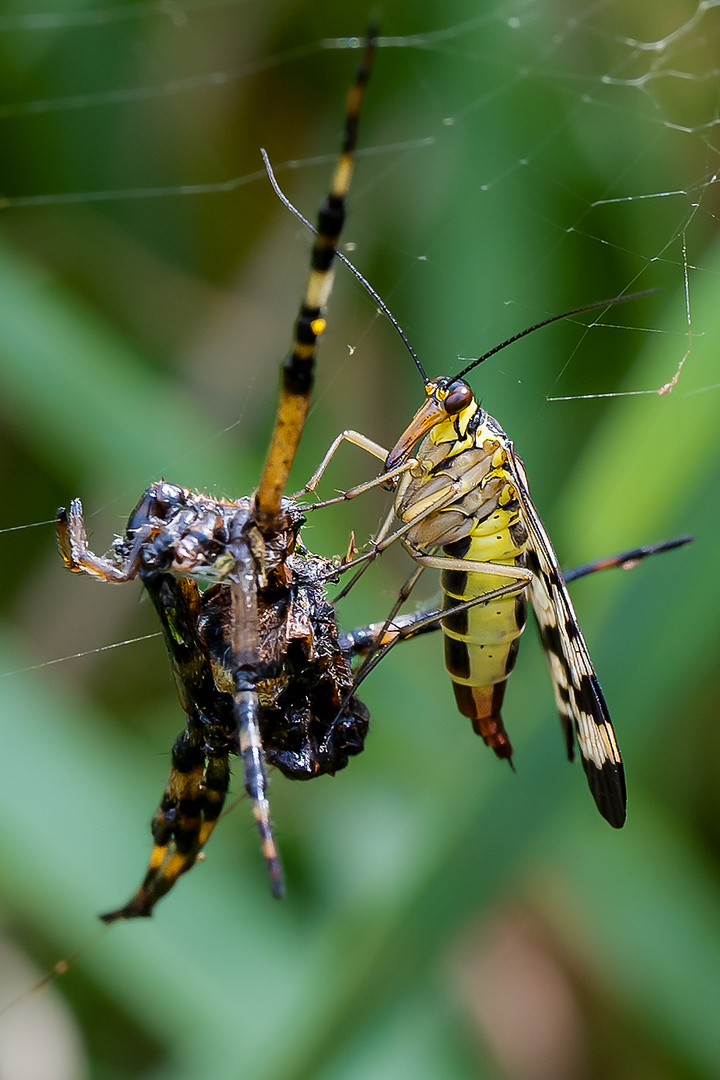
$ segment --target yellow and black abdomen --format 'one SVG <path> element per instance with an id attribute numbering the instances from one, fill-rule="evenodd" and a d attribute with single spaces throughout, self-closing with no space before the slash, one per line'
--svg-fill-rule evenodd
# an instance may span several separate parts
<path id="1" fill-rule="evenodd" d="M 472 720 L 474 729 L 500 758 L 510 758 L 513 751 L 500 714 L 507 679 L 514 665 L 521 634 L 526 622 L 526 592 L 520 582 L 517 591 L 447 615 L 442 620 L 445 648 L 445 662 L 452 681 L 459 711 Z M 465 537 L 443 547 L 443 553 L 450 557 L 481 563 L 494 563 L 525 567 L 526 531 L 520 519 L 517 501 L 512 497 L 503 508 L 499 504 L 489 516 L 476 522 Z M 440 578 L 444 594 L 443 607 L 449 609 L 469 600 L 508 586 L 508 577 L 460 570 L 444 570 Z"/>

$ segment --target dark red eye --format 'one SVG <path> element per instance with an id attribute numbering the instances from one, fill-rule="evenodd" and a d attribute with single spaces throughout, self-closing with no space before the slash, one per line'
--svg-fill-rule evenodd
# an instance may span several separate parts
<path id="1" fill-rule="evenodd" d="M 462 380 L 458 380 L 450 386 L 444 402 L 445 409 L 449 415 L 456 415 L 470 404 L 474 398 L 471 390 L 467 383 Z"/>

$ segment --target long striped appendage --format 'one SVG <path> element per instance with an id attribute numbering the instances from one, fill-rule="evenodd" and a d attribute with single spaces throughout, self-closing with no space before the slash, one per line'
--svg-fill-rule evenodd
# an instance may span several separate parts
<path id="1" fill-rule="evenodd" d="M 243 764 L 245 789 L 250 799 L 254 817 L 258 826 L 262 850 L 269 873 L 272 895 L 279 900 L 284 894 L 284 883 L 282 869 L 271 825 L 269 803 L 267 795 L 267 779 L 264 762 L 264 755 L 259 726 L 259 706 L 257 692 L 251 687 L 237 690 L 234 696 L 241 759 Z"/>
<path id="2" fill-rule="evenodd" d="M 155 905 L 172 887 L 180 876 L 195 864 L 217 821 L 226 798 L 230 777 L 227 753 L 206 759 L 201 730 L 190 724 L 173 746 L 171 770 L 166 789 L 151 826 L 155 842 L 145 878 L 129 902 L 121 908 L 100 916 L 108 924 L 121 919 L 150 916 Z"/>
<path id="3" fill-rule="evenodd" d="M 275 427 L 256 498 L 256 521 L 264 532 L 275 532 L 281 509 L 281 501 L 307 416 L 314 379 L 315 360 L 318 342 L 326 326 L 323 311 L 332 289 L 332 267 L 345 217 L 345 201 L 352 178 L 360 110 L 373 63 L 375 50 L 375 35 L 370 30 L 367 44 L 353 84 L 348 95 L 342 149 L 332 180 L 329 194 L 319 212 L 316 237 L 311 256 L 311 270 L 307 288 L 296 322 L 292 350 L 283 366 L 281 392 Z"/>

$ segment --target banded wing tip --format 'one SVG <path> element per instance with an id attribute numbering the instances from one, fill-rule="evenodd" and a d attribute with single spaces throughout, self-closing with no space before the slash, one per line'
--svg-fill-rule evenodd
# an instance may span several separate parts
<path id="1" fill-rule="evenodd" d="M 578 689 L 572 688 L 570 695 L 573 708 L 577 740 L 589 786 L 599 811 L 613 828 L 622 828 L 626 818 L 626 790 L 623 765 L 605 700 L 596 675 L 592 672 L 581 677 Z"/>
<path id="2" fill-rule="evenodd" d="M 622 828 L 626 820 L 626 791 L 623 764 L 607 761 L 599 768 L 594 762 L 582 757 L 583 765 L 590 789 L 598 809 L 602 816 L 612 827 L 617 829 Z"/>

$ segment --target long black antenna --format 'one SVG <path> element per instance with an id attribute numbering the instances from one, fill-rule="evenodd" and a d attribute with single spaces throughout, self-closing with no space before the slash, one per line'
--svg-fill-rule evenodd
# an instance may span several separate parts
<path id="1" fill-rule="evenodd" d="M 462 378 L 487 359 L 530 334 L 548 325 L 584 312 L 610 307 L 658 293 L 659 289 L 651 289 L 598 301 L 572 309 L 550 317 L 535 324 L 510 337 L 470 363 L 454 377 Z M 351 261 L 338 250 L 335 255 L 353 274 L 389 321 L 398 334 L 412 358 L 426 385 L 430 382 L 420 360 L 395 316 L 373 287 Z M 310 231 L 316 234 L 317 230 L 290 201 L 280 187 L 265 150 L 261 149 L 264 164 L 273 189 L 282 203 Z"/>
<path id="2" fill-rule="evenodd" d="M 474 360 L 455 376 L 455 378 L 462 378 L 481 363 L 497 353 L 530 334 L 550 324 L 583 312 L 608 307 L 627 302 L 659 292 L 657 288 L 594 302 L 550 317 L 535 324 L 512 336 L 496 346 L 478 358 Z"/>
<path id="3" fill-rule="evenodd" d="M 352 273 L 375 302 L 397 332 L 417 367 L 425 383 L 429 382 L 428 378 L 418 357 L 398 321 L 389 308 L 372 286 L 352 262 L 339 251 L 334 254 Z M 309 231 L 316 234 L 317 230 L 290 201 L 279 186 L 265 149 L 260 148 L 266 170 L 272 186 L 276 194 L 285 207 L 295 215 Z"/>

